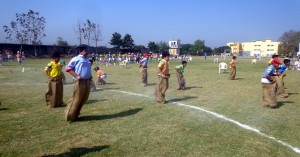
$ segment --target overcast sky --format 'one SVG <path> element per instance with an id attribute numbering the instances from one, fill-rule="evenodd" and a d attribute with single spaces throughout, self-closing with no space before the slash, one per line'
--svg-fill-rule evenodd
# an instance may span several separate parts
<path id="1" fill-rule="evenodd" d="M 109 42 L 114 32 L 120 33 L 124 37 L 126 33 L 131 35 L 136 45 L 142 45 L 146 46 L 150 41 L 159 42 L 161 41 L 166 42 L 173 39 L 180 39 L 182 44 L 192 44 L 197 40 L 205 40 L 205 45 L 213 48 L 226 45 L 229 42 L 245 42 L 255 40 L 260 40 L 271 39 L 276 42 L 282 34 L 290 30 L 300 31 L 300 0 L 1 0 L 0 11 L 0 42 L 5 43 L 5 35 L 2 27 L 17 19 L 15 13 L 26 13 L 30 10 L 37 12 L 46 19 L 46 26 L 45 31 L 46 37 L 42 39 L 43 44 L 55 44 L 58 37 L 61 37 L 70 44 L 74 45 L 79 43 L 74 30 L 78 19 L 84 20 L 89 19 L 94 23 L 101 24 L 102 28 L 103 39 L 99 45 L 103 46 L 111 47 Z"/>

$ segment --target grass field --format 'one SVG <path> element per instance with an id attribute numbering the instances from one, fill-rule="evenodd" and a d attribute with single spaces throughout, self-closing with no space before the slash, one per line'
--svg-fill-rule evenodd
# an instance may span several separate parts
<path id="1" fill-rule="evenodd" d="M 203 57 L 194 57 L 192 62 L 189 62 L 184 74 L 187 84 L 187 89 L 183 91 L 176 90 L 178 87 L 176 77 L 173 68 L 181 63 L 170 60 L 171 74 L 170 85 L 166 95 L 169 104 L 159 104 L 154 99 L 154 91 L 157 80 L 156 69 L 156 63 L 150 64 L 148 70 L 148 86 L 141 87 L 138 66 L 131 63 L 126 69 L 119 66 L 99 66 L 109 75 L 104 86 L 97 85 L 97 91 L 91 93 L 89 99 L 82 109 L 79 121 L 71 123 L 64 121 L 64 107 L 50 109 L 46 107 L 44 95 L 47 87 L 47 79 L 44 73 L 43 69 L 50 59 L 30 60 L 25 60 L 21 67 L 15 62 L 6 62 L 0 68 L 0 99 L 2 103 L 0 107 L 0 156 L 124 156 L 128 157 L 143 156 L 185 156 L 194 157 L 213 156 L 217 157 L 248 156 L 255 157 L 276 156 L 285 157 L 300 156 L 300 108 L 299 97 L 300 91 L 299 84 L 300 72 L 288 70 L 285 80 L 285 86 L 290 98 L 277 98 L 279 108 L 271 109 L 262 107 L 262 93 L 260 79 L 266 67 L 267 59 L 252 65 L 249 59 L 238 58 L 236 80 L 227 80 L 229 72 L 218 74 L 218 65 L 213 62 L 213 58 L 209 58 L 205 62 Z M 72 85 L 70 75 L 66 73 L 68 84 L 64 86 L 64 102 L 68 101 L 72 93 Z M 96 74 L 93 70 L 94 80 Z M 225 62 L 229 63 L 229 57 Z M 219 61 L 224 61 L 220 57 Z"/>

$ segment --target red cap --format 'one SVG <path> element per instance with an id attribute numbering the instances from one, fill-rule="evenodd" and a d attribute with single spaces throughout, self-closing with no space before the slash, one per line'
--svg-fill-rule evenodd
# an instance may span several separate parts
<path id="1" fill-rule="evenodd" d="M 144 57 L 146 57 L 150 56 L 150 55 L 146 53 L 145 52 Z"/>
<path id="2" fill-rule="evenodd" d="M 282 64 L 279 59 L 276 59 L 276 58 L 272 60 L 272 64 Z"/>

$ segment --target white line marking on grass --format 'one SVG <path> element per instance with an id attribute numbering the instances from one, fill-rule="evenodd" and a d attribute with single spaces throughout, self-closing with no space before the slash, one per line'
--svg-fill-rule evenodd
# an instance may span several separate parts
<path id="1" fill-rule="evenodd" d="M 191 108 L 199 110 L 210 114 L 215 116 L 216 117 L 232 123 L 245 129 L 248 130 L 255 132 L 260 135 L 266 137 L 275 141 L 283 145 L 288 147 L 294 151 L 295 152 L 299 154 L 300 154 L 300 149 L 282 141 L 277 139 L 274 137 L 268 135 L 259 131 L 259 130 L 252 127 L 248 125 L 244 124 L 241 123 L 232 119 L 226 117 L 217 113 L 208 110 L 202 109 L 202 108 L 190 105 L 187 105 L 182 103 L 176 102 L 172 102 L 172 103 L 177 105 Z"/>
<path id="2" fill-rule="evenodd" d="M 198 107 L 181 103 L 177 102 L 171 102 L 171 103 L 176 105 L 190 108 L 202 111 L 212 115 L 216 117 L 234 124 L 244 129 L 252 131 L 262 136 L 270 139 L 278 143 L 291 149 L 295 152 L 299 154 L 300 154 L 300 149 L 280 140 L 276 139 L 276 138 L 261 132 L 259 130 L 252 127 L 248 125 L 244 124 L 241 123 L 232 119 L 228 118 L 223 115 L 207 110 L 200 107 Z M 154 98 L 149 96 L 135 93 L 123 91 L 117 90 L 108 90 L 110 91 L 122 93 L 130 95 L 138 96 L 143 97 L 150 98 Z"/>

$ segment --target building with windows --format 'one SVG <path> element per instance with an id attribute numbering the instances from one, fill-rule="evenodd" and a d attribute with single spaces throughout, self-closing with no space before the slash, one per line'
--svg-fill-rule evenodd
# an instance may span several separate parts
<path id="1" fill-rule="evenodd" d="M 237 42 L 233 42 L 227 43 L 227 47 L 228 45 L 231 49 L 231 51 L 234 55 L 249 56 L 254 56 L 269 57 L 273 55 L 274 54 L 278 54 L 278 50 L 280 42 L 274 42 L 270 39 L 266 39 L 268 40 L 258 40 L 250 42 L 242 42 L 244 43 Z"/>
<path id="2" fill-rule="evenodd" d="M 181 43 L 180 45 L 180 40 L 170 40 L 169 43 L 169 51 L 170 55 L 179 55 L 180 53 Z"/>
<path id="3" fill-rule="evenodd" d="M 229 42 L 231 43 L 227 43 L 227 47 L 228 45 L 231 49 L 231 53 L 234 55 L 243 55 L 241 54 L 243 50 L 242 47 L 242 43 L 238 42 Z"/>

